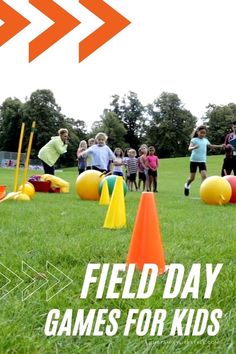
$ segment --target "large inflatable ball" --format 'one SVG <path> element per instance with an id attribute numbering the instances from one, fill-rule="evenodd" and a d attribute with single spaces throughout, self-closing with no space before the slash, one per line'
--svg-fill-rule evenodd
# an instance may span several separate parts
<path id="1" fill-rule="evenodd" d="M 100 182 L 104 177 L 104 176 L 100 171 L 92 170 L 87 170 L 79 175 L 76 181 L 76 191 L 79 197 L 84 200 L 98 200 L 100 199 L 99 190 L 98 192 Z"/>
<path id="2" fill-rule="evenodd" d="M 224 177 L 230 184 L 231 185 L 232 193 L 231 197 L 229 201 L 231 203 L 236 203 L 236 176 L 230 175 L 228 175 Z"/>
<path id="3" fill-rule="evenodd" d="M 229 202 L 231 197 L 232 192 L 231 187 L 229 183 L 225 178 L 217 176 L 211 176 L 204 180 L 201 185 L 200 190 L 200 196 L 203 202 L 207 203 L 205 204 L 220 205 L 225 204 Z"/>
<path id="4" fill-rule="evenodd" d="M 109 194 L 111 197 L 115 184 L 116 180 L 118 176 L 114 175 L 110 175 L 112 176 L 108 176 L 100 182 L 99 189 L 99 193 L 101 194 L 102 189 L 104 181 L 106 178 L 108 185 Z M 126 195 L 127 191 L 127 185 L 125 181 L 123 179 L 124 195 Z"/>
<path id="5" fill-rule="evenodd" d="M 33 185 L 34 184 L 32 184 L 29 182 L 25 183 L 25 184 L 20 186 L 18 190 L 18 191 L 22 191 L 24 194 L 28 195 L 31 199 L 33 198 L 35 193 L 35 189 Z"/>

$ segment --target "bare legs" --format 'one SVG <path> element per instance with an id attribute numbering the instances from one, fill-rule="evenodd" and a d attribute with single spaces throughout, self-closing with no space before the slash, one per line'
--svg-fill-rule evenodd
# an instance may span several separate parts
<path id="1" fill-rule="evenodd" d="M 184 192 L 185 196 L 188 196 L 189 195 L 189 191 L 191 183 L 195 180 L 196 174 L 196 172 L 192 172 L 194 173 L 190 173 L 190 176 L 187 181 L 184 187 Z M 207 177 L 206 170 L 201 170 L 200 173 L 202 181 L 203 182 Z"/>

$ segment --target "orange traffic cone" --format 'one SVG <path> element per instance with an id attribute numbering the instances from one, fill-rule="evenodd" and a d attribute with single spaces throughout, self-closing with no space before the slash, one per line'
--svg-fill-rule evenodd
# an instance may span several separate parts
<path id="1" fill-rule="evenodd" d="M 119 176 L 118 176 L 116 180 L 114 188 L 111 199 L 105 219 L 104 223 L 103 228 L 117 229 L 121 228 L 126 227 L 126 215 L 125 204 L 124 195 L 123 178 Z"/>
<path id="2" fill-rule="evenodd" d="M 140 201 L 132 236 L 127 259 L 126 263 L 130 264 L 134 263 L 139 270 L 143 269 L 144 264 L 150 263 L 157 264 L 158 268 L 158 273 L 161 274 L 165 272 L 165 262 L 163 249 L 162 245 L 160 228 L 155 201 L 154 194 L 151 192 L 143 192 Z"/>
<path id="3" fill-rule="evenodd" d="M 6 185 L 0 185 L 0 200 L 4 198 L 6 195 Z"/>
<path id="4" fill-rule="evenodd" d="M 99 205 L 109 205 L 110 201 L 109 191 L 108 186 L 107 180 L 105 178 L 103 185 L 101 194 L 99 202 Z"/>

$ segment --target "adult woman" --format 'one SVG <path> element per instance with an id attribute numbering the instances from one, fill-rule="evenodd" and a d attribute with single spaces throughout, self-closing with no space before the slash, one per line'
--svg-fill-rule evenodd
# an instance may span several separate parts
<path id="1" fill-rule="evenodd" d="M 49 174 L 54 175 L 54 165 L 60 156 L 62 154 L 66 153 L 69 140 L 68 137 L 68 130 L 64 128 L 60 128 L 58 132 L 58 136 L 53 136 L 49 142 L 41 148 L 38 154 L 39 159 L 42 161 L 45 174 Z"/>
<path id="2" fill-rule="evenodd" d="M 222 176 L 226 175 L 230 175 L 232 171 L 236 177 L 236 150 L 234 146 L 232 144 L 231 146 L 231 141 L 234 141 L 235 143 L 236 137 L 236 122 L 235 120 L 232 124 L 232 131 L 228 134 L 226 135 L 224 144 L 225 146 L 225 157 L 223 163 L 221 174 Z"/>

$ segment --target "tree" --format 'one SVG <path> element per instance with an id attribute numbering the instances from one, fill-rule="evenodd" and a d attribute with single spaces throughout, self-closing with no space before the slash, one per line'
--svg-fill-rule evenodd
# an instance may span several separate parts
<path id="1" fill-rule="evenodd" d="M 102 122 L 102 120 L 96 120 L 98 121 L 94 121 L 91 127 L 91 132 L 90 130 L 89 136 L 90 138 L 94 138 L 97 133 L 102 131 L 103 127 Z"/>
<path id="2" fill-rule="evenodd" d="M 123 118 L 123 110 L 121 108 L 121 99 L 119 95 L 115 94 L 116 95 L 112 95 L 112 100 L 110 104 L 110 105 L 112 108 L 112 112 L 116 114 L 116 115 L 120 120 L 121 122 Z"/>
<path id="3" fill-rule="evenodd" d="M 224 141 L 225 135 L 229 132 L 231 128 L 232 122 L 236 120 L 236 104 L 232 103 L 227 104 L 229 105 L 211 105 L 213 104 L 208 105 L 208 109 L 205 116 L 204 121 L 208 128 L 208 137 L 210 141 L 215 144 L 222 144 Z"/>
<path id="4" fill-rule="evenodd" d="M 178 96 L 174 93 L 163 92 L 158 99 L 155 100 L 152 105 L 148 105 L 148 112 L 150 116 L 150 124 L 147 131 L 147 139 L 149 144 L 156 146 L 158 153 L 161 157 L 168 157 L 185 156 L 186 154 L 189 143 L 190 136 L 196 124 L 196 118 L 192 115 L 190 111 L 186 110 Z"/>
<path id="5" fill-rule="evenodd" d="M 7 98 L 0 107 L 0 150 L 11 151 L 17 152 L 18 148 L 18 144 L 21 124 L 23 119 L 22 113 L 23 111 L 23 103 L 19 99 L 15 98 Z"/>
<path id="6" fill-rule="evenodd" d="M 101 131 L 107 134 L 108 138 L 108 144 L 111 149 L 115 149 L 116 147 L 120 147 L 124 149 L 126 146 L 125 140 L 126 130 L 123 124 L 118 118 L 115 113 L 111 112 L 108 110 L 104 110 L 104 112 L 102 116 L 100 121 L 94 122 L 92 129 L 92 133 L 94 137 L 99 131 Z"/>
<path id="7" fill-rule="evenodd" d="M 67 118 L 66 121 L 70 121 L 71 126 L 74 132 L 77 136 L 80 139 L 78 140 L 83 140 L 87 139 L 88 134 L 87 132 L 86 123 L 82 120 L 78 120 L 80 119 L 74 120 L 72 117 L 71 119 Z"/>
<path id="8" fill-rule="evenodd" d="M 34 149 L 34 154 L 36 155 L 40 148 L 47 143 L 50 139 L 52 135 L 57 135 L 57 131 L 64 126 L 65 122 L 65 118 L 55 100 L 53 93 L 49 90 L 44 89 L 42 90 L 37 90 L 31 94 L 30 98 L 25 102 L 23 111 L 24 117 L 24 121 L 26 121 L 28 130 L 30 126 L 32 121 L 35 120 L 36 122 L 36 132 L 33 145 Z"/>
<path id="9" fill-rule="evenodd" d="M 28 128 L 30 127 L 31 121 L 36 120 L 36 132 L 33 143 L 32 156 L 36 158 L 39 150 L 43 146 L 50 140 L 52 136 L 57 136 L 59 128 L 67 128 L 69 131 L 70 139 L 70 143 L 66 154 L 60 156 L 60 158 L 57 162 L 58 166 L 74 166 L 76 159 L 76 152 L 79 142 L 79 137 L 76 130 L 78 127 L 72 118 L 66 118 L 61 112 L 61 108 L 56 102 L 55 98 L 52 91 L 45 89 L 41 90 L 37 90 L 31 94 L 30 98 L 24 103 L 24 119 L 27 123 Z"/>
<path id="10" fill-rule="evenodd" d="M 63 127 L 69 129 L 70 141 L 67 154 L 61 156 L 59 164 L 70 166 L 75 164 L 76 157 L 76 153 L 80 140 L 87 138 L 86 126 L 84 121 L 66 117 L 61 113 L 61 109 L 57 103 L 51 90 L 38 90 L 32 93 L 25 103 L 22 103 L 18 98 L 9 98 L 4 101 L 0 107 L 0 149 L 2 150 L 17 151 L 20 132 L 21 123 L 26 122 L 25 131 L 25 139 L 23 140 L 22 153 L 26 150 L 28 143 L 28 138 L 30 133 L 32 121 L 36 120 L 36 131 L 34 136 L 31 157 L 37 158 L 38 150 L 52 138 L 50 137 L 58 134 L 58 130 Z"/>
<path id="11" fill-rule="evenodd" d="M 113 150 L 117 147 L 125 148 L 126 144 L 125 145 L 125 140 L 126 130 L 123 124 L 114 113 L 107 111 L 105 111 L 103 116 L 102 119 L 102 124 L 103 124 L 102 128 L 104 131 L 108 136 L 109 145 Z"/>
<path id="12" fill-rule="evenodd" d="M 123 123 L 126 130 L 125 138 L 125 142 L 130 146 L 137 149 L 143 141 L 142 140 L 144 129 L 145 124 L 144 111 L 144 107 L 139 100 L 137 94 L 131 91 L 121 99 L 118 95 L 111 96 L 113 99 L 111 103 L 110 102 L 111 111 L 116 114 L 119 119 Z"/>

